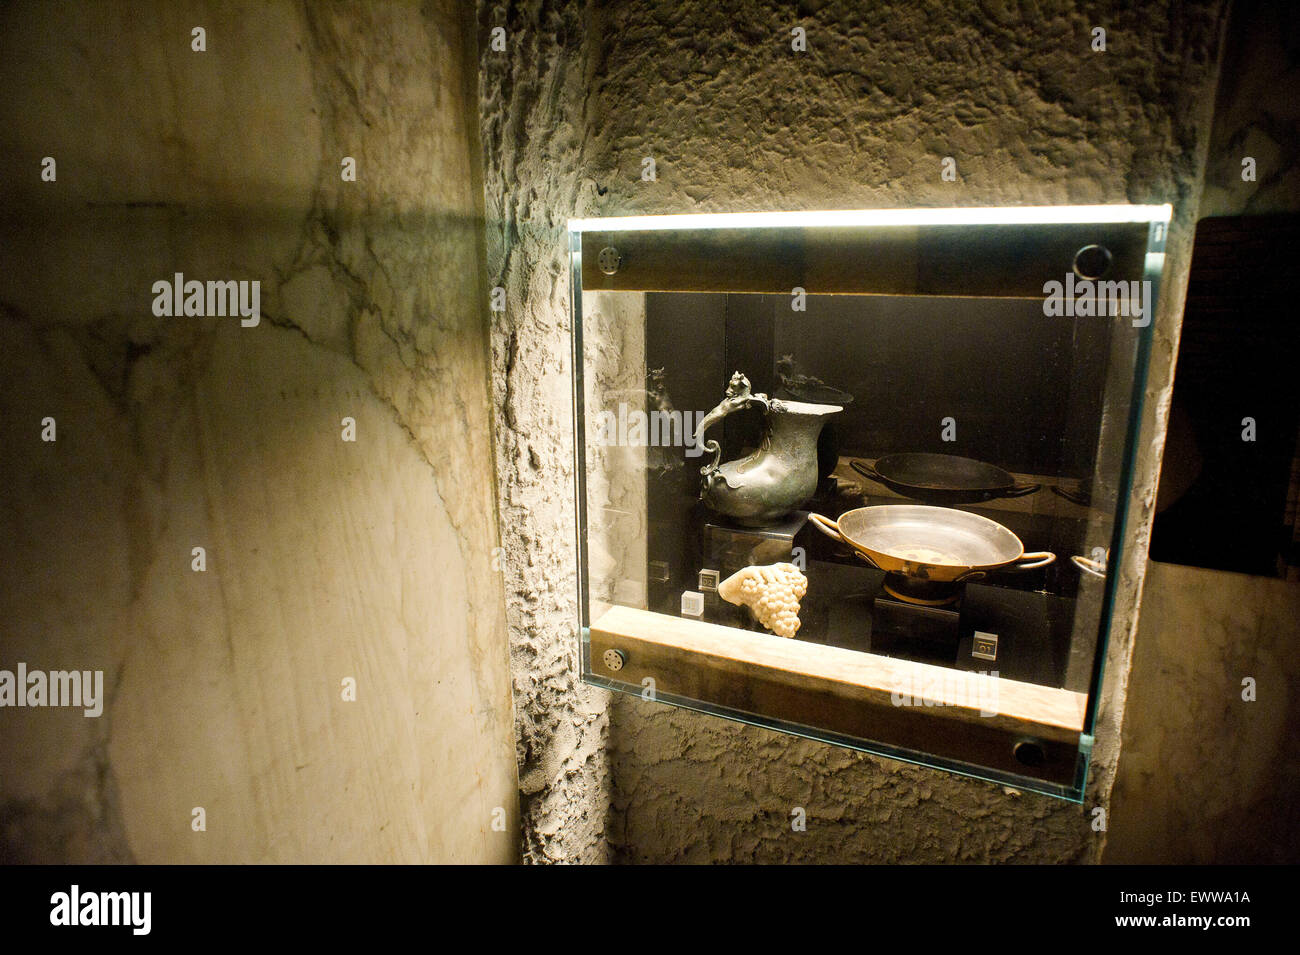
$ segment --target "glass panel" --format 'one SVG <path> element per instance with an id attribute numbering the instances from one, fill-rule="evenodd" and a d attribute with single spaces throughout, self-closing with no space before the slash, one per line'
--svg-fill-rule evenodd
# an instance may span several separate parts
<path id="1" fill-rule="evenodd" d="M 1110 232 L 1087 218 L 1026 237 L 1023 226 L 949 225 L 846 236 L 781 230 L 674 233 L 663 229 L 573 232 L 576 385 L 584 674 L 591 682 L 749 722 L 1070 798 L 1081 799 L 1119 547 L 1145 357 L 1168 212 L 1163 206 L 1141 225 Z M 873 281 L 893 294 L 871 294 L 851 265 L 875 251 Z M 977 255 L 982 267 L 963 294 L 963 271 L 947 265 Z M 916 287 L 945 294 L 900 294 Z"/>

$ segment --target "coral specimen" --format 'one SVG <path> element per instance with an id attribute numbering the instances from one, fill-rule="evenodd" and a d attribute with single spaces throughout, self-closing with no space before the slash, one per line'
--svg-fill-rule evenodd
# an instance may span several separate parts
<path id="1" fill-rule="evenodd" d="M 799 629 L 799 601 L 807 591 L 807 578 L 793 563 L 777 563 L 765 566 L 749 566 L 730 576 L 718 586 L 718 592 L 721 597 L 731 603 L 748 607 L 760 624 L 780 636 L 791 639 Z"/>

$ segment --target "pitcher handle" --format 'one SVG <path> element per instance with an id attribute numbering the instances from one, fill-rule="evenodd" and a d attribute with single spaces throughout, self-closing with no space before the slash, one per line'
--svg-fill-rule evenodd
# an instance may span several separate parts
<path id="1" fill-rule="evenodd" d="M 754 404 L 760 404 L 766 409 L 770 408 L 771 403 L 765 394 L 752 394 L 750 383 L 741 372 L 734 373 L 725 393 L 725 397 L 702 419 L 697 427 L 694 437 L 695 446 L 714 455 L 713 460 L 700 469 L 700 473 L 706 481 L 721 466 L 721 446 L 715 441 L 703 438 L 707 429 L 730 414 Z"/>

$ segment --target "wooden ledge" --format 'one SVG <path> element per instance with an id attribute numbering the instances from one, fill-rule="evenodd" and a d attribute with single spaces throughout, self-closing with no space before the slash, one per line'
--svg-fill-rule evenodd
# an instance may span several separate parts
<path id="1" fill-rule="evenodd" d="M 1086 700 L 1084 694 L 944 667 L 752 632 L 634 608 L 615 606 L 604 612 L 591 626 L 591 664 L 595 675 L 636 685 L 652 677 L 656 691 L 753 715 L 1061 783 L 1073 783 Z M 1045 757 L 1041 766 L 1028 766 L 1015 755 L 1016 744 L 1028 739 L 1036 743 Z M 618 649 L 627 661 L 619 671 L 608 670 L 602 660 L 606 649 Z"/>

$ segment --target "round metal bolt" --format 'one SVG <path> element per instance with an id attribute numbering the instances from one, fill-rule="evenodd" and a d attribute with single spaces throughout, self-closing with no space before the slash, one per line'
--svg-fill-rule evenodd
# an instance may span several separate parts
<path id="1" fill-rule="evenodd" d="M 597 264 L 603 273 L 609 275 L 614 275 L 620 269 L 622 262 L 622 256 L 615 247 L 608 246 L 600 250 L 597 257 Z"/>
<path id="2" fill-rule="evenodd" d="M 1020 763 L 1030 767 L 1041 767 L 1046 761 L 1046 753 L 1041 742 L 1030 739 L 1022 739 L 1013 746 L 1013 754 Z"/>
<path id="3" fill-rule="evenodd" d="M 606 668 L 612 671 L 617 671 L 622 669 L 626 662 L 626 657 L 620 650 L 610 648 L 604 651 L 602 658 Z"/>
<path id="4" fill-rule="evenodd" d="M 1086 280 L 1093 280 L 1101 278 L 1109 272 L 1113 262 L 1113 256 L 1108 249 L 1100 245 L 1092 244 L 1079 249 L 1074 256 L 1073 271 L 1080 278 Z"/>

